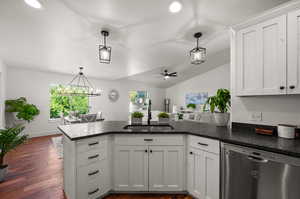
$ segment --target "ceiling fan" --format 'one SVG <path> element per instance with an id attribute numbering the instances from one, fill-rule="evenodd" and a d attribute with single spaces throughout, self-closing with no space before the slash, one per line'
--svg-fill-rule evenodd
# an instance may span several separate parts
<path id="1" fill-rule="evenodd" d="M 168 70 L 164 70 L 164 72 L 163 73 L 159 73 L 164 77 L 164 80 L 166 80 L 172 77 L 177 77 L 177 72 L 175 72 L 169 73 Z"/>

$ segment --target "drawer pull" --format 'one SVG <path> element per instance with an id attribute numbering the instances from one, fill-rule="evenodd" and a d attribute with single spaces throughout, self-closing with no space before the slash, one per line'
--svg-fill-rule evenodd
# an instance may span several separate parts
<path id="1" fill-rule="evenodd" d="M 144 139 L 144 141 L 148 141 L 149 142 L 154 140 L 152 139 Z"/>
<path id="2" fill-rule="evenodd" d="M 192 155 L 193 153 L 191 150 L 190 154 Z"/>
<path id="3" fill-rule="evenodd" d="M 97 170 L 95 171 L 87 174 L 90 176 L 92 176 L 100 172 L 98 171 L 100 170 Z"/>
<path id="4" fill-rule="evenodd" d="M 99 157 L 99 154 L 96 155 L 88 157 L 88 159 L 94 159 Z"/>
<path id="5" fill-rule="evenodd" d="M 204 143 L 198 142 L 199 145 L 203 146 L 207 146 L 209 145 Z"/>
<path id="6" fill-rule="evenodd" d="M 99 191 L 99 188 L 95 189 L 94 191 L 88 192 L 88 195 L 91 195 Z"/>
<path id="7" fill-rule="evenodd" d="M 91 146 L 99 144 L 99 142 L 93 142 L 95 143 L 90 143 L 87 145 Z"/>

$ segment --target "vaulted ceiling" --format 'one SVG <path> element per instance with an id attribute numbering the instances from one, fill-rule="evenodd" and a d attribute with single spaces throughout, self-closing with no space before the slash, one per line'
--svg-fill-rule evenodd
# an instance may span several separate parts
<path id="1" fill-rule="evenodd" d="M 242 21 L 251 16 L 288 1 L 285 0 L 181 0 L 183 7 L 182 11 L 178 13 L 169 13 L 168 8 L 172 0 L 40 0 L 43 5 L 43 10 L 36 10 L 25 4 L 23 0 L 0 0 L 0 56 L 8 66 L 23 67 L 45 71 L 72 74 L 76 74 L 78 66 L 84 66 L 86 75 L 104 79 L 117 79 L 126 78 L 150 83 L 165 87 L 215 67 L 222 62 L 228 62 L 229 54 L 228 55 L 229 44 L 228 27 Z M 188 52 L 196 45 L 192 34 L 198 31 L 204 32 L 200 42 L 201 46 L 206 47 L 209 61 L 203 65 L 193 66 L 189 64 Z M 101 64 L 98 60 L 98 45 L 103 42 L 100 33 L 101 29 L 108 29 L 111 34 L 108 38 L 108 45 L 112 46 L 112 64 Z M 179 72 L 179 77 L 168 82 L 157 76 L 163 69 L 175 70 Z"/>

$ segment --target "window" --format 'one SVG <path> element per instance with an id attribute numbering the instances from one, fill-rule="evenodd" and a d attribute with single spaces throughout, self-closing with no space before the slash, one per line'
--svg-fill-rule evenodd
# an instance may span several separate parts
<path id="1" fill-rule="evenodd" d="M 60 85 L 52 85 L 50 88 L 50 119 L 60 118 L 61 115 L 65 116 L 69 115 L 70 112 L 73 112 L 77 114 L 84 114 L 88 113 L 89 109 L 89 100 L 87 96 L 62 96 L 58 93 L 58 89 L 62 88 L 64 86 Z"/>
<path id="2" fill-rule="evenodd" d="M 130 91 L 129 94 L 130 101 L 129 108 L 129 112 L 140 111 L 146 111 L 148 109 L 149 95 L 147 91 Z"/>

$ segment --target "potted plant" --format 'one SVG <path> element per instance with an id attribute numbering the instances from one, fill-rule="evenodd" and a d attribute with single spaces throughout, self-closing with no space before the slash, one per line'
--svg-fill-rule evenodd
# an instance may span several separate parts
<path id="1" fill-rule="evenodd" d="M 142 124 L 142 119 L 144 116 L 144 114 L 140 112 L 136 111 L 137 112 L 133 112 L 131 115 L 131 123 L 134 124 Z"/>
<path id="2" fill-rule="evenodd" d="M 191 103 L 187 105 L 187 108 L 193 111 L 196 109 L 196 104 L 193 104 Z"/>
<path id="3" fill-rule="evenodd" d="M 20 135 L 20 134 L 24 129 L 24 127 L 19 125 L 18 126 L 11 128 L 5 129 L 1 129 L 0 132 L 0 182 L 4 181 L 4 180 L 7 170 L 8 165 L 4 164 L 4 158 L 6 154 L 10 151 L 14 149 L 19 145 L 23 144 L 27 139 L 27 135 Z"/>
<path id="4" fill-rule="evenodd" d="M 230 91 L 226 89 L 218 89 L 217 94 L 208 98 L 203 108 L 203 111 L 207 110 L 206 109 L 206 105 L 209 104 L 211 113 L 213 113 L 215 121 L 218 127 L 219 126 L 225 126 L 227 125 L 229 120 L 229 116 L 230 116 L 228 112 L 230 108 L 231 104 L 230 100 L 231 96 L 230 95 Z M 215 110 L 217 109 L 218 111 Z"/>
<path id="5" fill-rule="evenodd" d="M 162 112 L 158 114 L 159 123 L 168 123 L 169 122 L 169 118 L 170 118 L 169 114 L 165 112 Z"/>
<path id="6" fill-rule="evenodd" d="M 26 98 L 22 97 L 20 97 L 20 98 L 12 100 L 6 100 L 5 102 L 6 108 L 6 112 L 9 112 L 13 114 L 16 120 L 23 120 L 28 122 L 32 121 L 35 117 L 35 116 L 39 115 L 40 111 L 39 110 L 35 105 L 27 103 L 27 102 Z"/>

